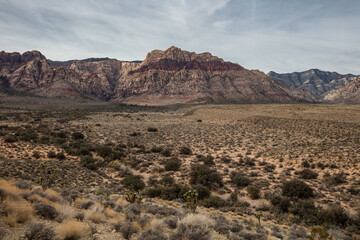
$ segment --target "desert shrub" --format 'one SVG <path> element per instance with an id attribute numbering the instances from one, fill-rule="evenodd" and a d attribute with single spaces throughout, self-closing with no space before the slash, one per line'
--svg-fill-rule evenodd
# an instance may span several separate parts
<path id="1" fill-rule="evenodd" d="M 154 146 L 149 150 L 154 153 L 159 153 L 163 151 L 163 147 L 159 146 Z"/>
<path id="2" fill-rule="evenodd" d="M 123 184 L 125 188 L 132 190 L 137 191 L 141 190 L 145 188 L 145 184 L 141 176 L 137 175 L 127 175 L 121 180 L 121 184 Z"/>
<path id="3" fill-rule="evenodd" d="M 180 149 L 180 154 L 187 155 L 191 155 L 192 154 L 192 150 L 188 147 L 186 146 L 182 146 Z"/>
<path id="4" fill-rule="evenodd" d="M 178 219 L 175 217 L 167 217 L 169 218 L 165 218 L 164 221 L 170 229 L 176 229 L 178 224 Z"/>
<path id="5" fill-rule="evenodd" d="M 206 165 L 210 166 L 215 165 L 214 158 L 215 157 L 212 157 L 209 153 L 207 156 L 199 155 L 196 157 Z"/>
<path id="6" fill-rule="evenodd" d="M 206 240 L 211 239 L 211 229 L 214 225 L 214 221 L 207 216 L 206 215 L 198 214 L 189 214 L 184 217 L 184 218 L 180 220 L 178 224 L 178 228 L 176 230 L 170 237 L 171 240 L 185 239 L 198 240 Z"/>
<path id="7" fill-rule="evenodd" d="M 311 234 L 309 238 L 309 240 L 332 240 L 332 237 L 330 235 L 323 227 L 319 226 L 313 226 L 311 230 Z"/>
<path id="8" fill-rule="evenodd" d="M 85 223 L 80 222 L 73 220 L 67 220 L 60 224 L 56 227 L 56 231 L 58 234 L 60 239 L 63 240 L 76 240 L 84 238 L 91 237 L 91 228 Z"/>
<path id="9" fill-rule="evenodd" d="M 176 158 L 171 158 L 173 159 L 168 159 L 165 164 L 165 170 L 168 171 L 178 171 L 180 169 L 181 165 L 181 164 L 180 160 Z"/>
<path id="10" fill-rule="evenodd" d="M 211 193 L 209 189 L 205 186 L 200 185 L 196 185 L 192 187 L 197 191 L 198 195 L 198 199 L 201 200 L 202 200 L 206 198 L 210 197 Z"/>
<path id="11" fill-rule="evenodd" d="M 166 240 L 168 239 L 160 230 L 150 229 L 149 229 L 144 231 L 138 236 L 137 240 Z"/>
<path id="12" fill-rule="evenodd" d="M 300 177 L 303 179 L 316 179 L 318 177 L 318 173 L 316 173 L 316 172 L 312 170 L 307 168 L 308 169 L 305 169 L 299 172 Z"/>
<path id="13" fill-rule="evenodd" d="M 33 157 L 37 159 L 39 159 L 41 156 L 39 152 L 38 151 L 34 151 L 32 155 L 32 157 Z"/>
<path id="14" fill-rule="evenodd" d="M 223 186 L 222 178 L 220 174 L 214 169 L 212 169 L 205 165 L 197 165 L 193 167 L 191 172 L 190 173 L 190 184 L 197 185 L 202 185 L 207 187 L 211 189 L 215 186 L 213 185 Z"/>
<path id="15" fill-rule="evenodd" d="M 305 199 L 314 197 L 314 193 L 312 188 L 310 187 L 304 182 L 300 180 L 295 179 L 284 183 L 282 187 L 282 192 L 283 196 L 285 196 L 295 198 Z"/>
<path id="16" fill-rule="evenodd" d="M 266 164 L 264 168 L 264 170 L 268 172 L 272 172 L 276 169 L 276 165 L 272 164 Z"/>
<path id="17" fill-rule="evenodd" d="M 306 168 L 310 168 L 310 163 L 306 160 L 302 162 L 301 165 Z"/>
<path id="18" fill-rule="evenodd" d="M 288 198 L 276 195 L 271 198 L 270 201 L 273 206 L 278 207 L 281 211 L 286 212 L 288 212 L 289 208 L 290 208 L 291 204 L 290 200 Z"/>
<path id="19" fill-rule="evenodd" d="M 258 187 L 254 186 L 248 186 L 247 188 L 247 192 L 250 198 L 253 199 L 259 199 L 260 197 L 260 189 Z"/>
<path id="20" fill-rule="evenodd" d="M 251 180 L 242 173 L 240 172 L 231 172 L 230 177 L 231 181 L 239 187 L 244 187 L 248 186 L 251 182 Z"/>
<path id="21" fill-rule="evenodd" d="M 5 221 L 8 225 L 13 226 L 17 223 L 24 223 L 31 219 L 33 216 L 33 209 L 31 205 L 26 201 L 22 200 L 23 201 L 19 201 L 12 199 L 5 202 L 4 202 L 6 217 Z"/>
<path id="22" fill-rule="evenodd" d="M 110 156 L 112 152 L 112 148 L 108 146 L 102 145 L 97 145 L 95 148 L 96 151 L 98 155 L 104 158 Z"/>
<path id="23" fill-rule="evenodd" d="M 80 161 L 82 165 L 83 166 L 91 170 L 97 170 L 98 168 L 98 164 L 97 159 L 93 158 L 92 156 L 86 155 L 87 156 L 82 156 L 80 157 Z"/>
<path id="24" fill-rule="evenodd" d="M 72 134 L 72 138 L 75 140 L 80 140 L 84 139 L 84 134 L 80 132 L 73 132 Z"/>
<path id="25" fill-rule="evenodd" d="M 4 140 L 6 143 L 13 143 L 17 141 L 18 139 L 17 140 L 16 136 L 10 135 L 8 136 L 6 136 Z"/>
<path id="26" fill-rule="evenodd" d="M 168 200 L 172 200 L 180 198 L 182 198 L 183 194 L 189 190 L 190 189 L 186 186 L 178 184 L 173 184 L 172 186 L 162 187 L 161 196 L 159 196 L 163 199 Z"/>
<path id="27" fill-rule="evenodd" d="M 330 176 L 329 174 L 328 176 L 324 175 L 324 176 L 326 184 L 330 186 L 334 186 L 348 182 L 346 180 L 346 174 L 343 172 L 341 172 Z"/>
<path id="28" fill-rule="evenodd" d="M 209 208 L 211 207 L 216 208 L 220 208 L 225 206 L 226 204 L 225 200 L 224 200 L 221 198 L 217 196 L 212 196 L 208 198 L 201 201 L 201 204 L 205 207 Z"/>
<path id="29" fill-rule="evenodd" d="M 350 218 L 348 214 L 345 210 L 345 209 L 338 205 L 333 205 L 327 210 L 330 212 L 331 218 L 331 222 L 339 226 L 345 227 L 350 220 Z"/>
<path id="30" fill-rule="evenodd" d="M 28 240 L 52 240 L 56 239 L 56 235 L 53 229 L 49 227 L 46 227 L 46 225 L 42 223 L 32 223 L 28 228 L 25 233 L 25 238 Z"/>
<path id="31" fill-rule="evenodd" d="M 230 231 L 230 227 L 229 223 L 225 217 L 221 215 L 220 215 L 216 217 L 215 220 L 214 230 L 221 234 L 225 234 L 225 235 L 229 233 Z"/>
<path id="32" fill-rule="evenodd" d="M 131 239 L 131 236 L 139 231 L 134 227 L 133 223 L 129 222 L 125 222 L 123 223 L 119 223 L 114 225 L 114 228 L 116 231 L 121 233 L 126 240 Z"/>
<path id="33" fill-rule="evenodd" d="M 160 153 L 165 157 L 170 157 L 172 153 L 171 150 L 172 149 L 167 148 L 165 149 Z"/>
<path id="34" fill-rule="evenodd" d="M 64 160 L 66 157 L 64 153 L 65 152 L 59 152 L 56 156 L 56 158 L 60 160 Z"/>
<path id="35" fill-rule="evenodd" d="M 47 154 L 48 157 L 51 158 L 55 158 L 56 157 L 56 153 L 54 151 L 50 150 Z"/>
<path id="36" fill-rule="evenodd" d="M 50 220 L 54 220 L 59 214 L 53 206 L 43 203 L 38 203 L 34 205 L 34 207 L 36 214 L 42 217 Z"/>
<path id="37" fill-rule="evenodd" d="M 146 130 L 149 132 L 158 132 L 158 129 L 154 127 L 150 127 Z"/>
<path id="38" fill-rule="evenodd" d="M 85 218 L 85 214 L 83 212 L 79 212 L 79 213 L 75 215 L 75 218 L 78 220 L 83 221 Z"/>
<path id="39" fill-rule="evenodd" d="M 1 227 L 0 228 L 0 239 L 5 239 L 5 237 L 7 234 L 7 232 L 5 228 Z"/>

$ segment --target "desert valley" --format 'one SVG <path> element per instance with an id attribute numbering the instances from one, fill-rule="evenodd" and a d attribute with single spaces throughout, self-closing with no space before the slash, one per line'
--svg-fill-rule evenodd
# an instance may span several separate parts
<path id="1" fill-rule="evenodd" d="M 198 240 L 219 239 L 290 239 L 360 239 L 360 93 L 359 76 L 349 74 L 345 75 L 313 69 L 308 71 L 284 74 L 272 72 L 266 74 L 258 70 L 248 70 L 236 63 L 228 62 L 209 53 L 198 54 L 171 47 L 166 50 L 152 50 L 143 61 L 123 61 L 105 58 L 94 58 L 62 62 L 49 60 L 38 51 L 19 53 L 0 52 L 0 239 L 139 239 L 143 240 L 180 239 Z"/>

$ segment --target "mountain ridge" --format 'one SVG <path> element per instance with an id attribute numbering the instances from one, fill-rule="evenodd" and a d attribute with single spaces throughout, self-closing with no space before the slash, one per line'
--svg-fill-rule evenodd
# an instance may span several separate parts
<path id="1" fill-rule="evenodd" d="M 282 103 L 313 102 L 311 96 L 301 90 L 287 85 L 281 84 L 277 81 L 270 78 L 262 72 L 254 70 L 247 70 L 238 64 L 226 61 L 209 53 L 200 53 L 190 52 L 173 46 L 165 50 L 152 50 L 142 62 L 134 61 L 130 62 L 106 58 L 91 58 L 83 60 L 74 60 L 59 62 L 49 60 L 38 51 L 27 52 L 23 54 L 0 52 L 0 75 L 8 87 L 14 90 L 31 93 L 42 96 L 99 99 L 107 101 L 122 102 L 140 104 L 204 103 L 270 103 L 275 102 Z"/>

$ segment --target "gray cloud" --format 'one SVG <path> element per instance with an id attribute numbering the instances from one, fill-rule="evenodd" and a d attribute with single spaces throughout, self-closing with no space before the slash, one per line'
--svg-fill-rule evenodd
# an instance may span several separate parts
<path id="1" fill-rule="evenodd" d="M 43 0 L 0 0 L 0 40 L 1 50 L 23 52 L 28 50 L 37 49 L 50 59 L 57 60 L 79 59 L 90 57 L 109 57 L 126 60 L 144 59 L 147 52 L 156 49 L 167 49 L 171 44 L 190 51 L 201 52 L 206 51 L 230 61 L 236 62 L 248 68 L 261 70 L 266 72 L 272 70 L 280 72 L 302 71 L 312 68 L 349 73 L 360 74 L 360 1 L 354 0 L 298 0 L 200 0 L 196 1 L 184 0 L 72 0 L 55 1 Z"/>

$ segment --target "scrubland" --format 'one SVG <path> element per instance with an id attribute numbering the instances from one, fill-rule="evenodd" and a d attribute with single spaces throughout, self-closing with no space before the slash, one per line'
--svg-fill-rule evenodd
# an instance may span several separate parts
<path id="1" fill-rule="evenodd" d="M 66 105 L 54 108 L 41 106 L 28 108 L 19 106 L 0 109 L 0 239 L 221 239 L 331 239 L 359 239 L 360 229 L 360 105 L 209 105 L 164 107 L 104 106 Z M 190 190 L 196 190 L 195 207 L 191 209 L 183 196 Z"/>

